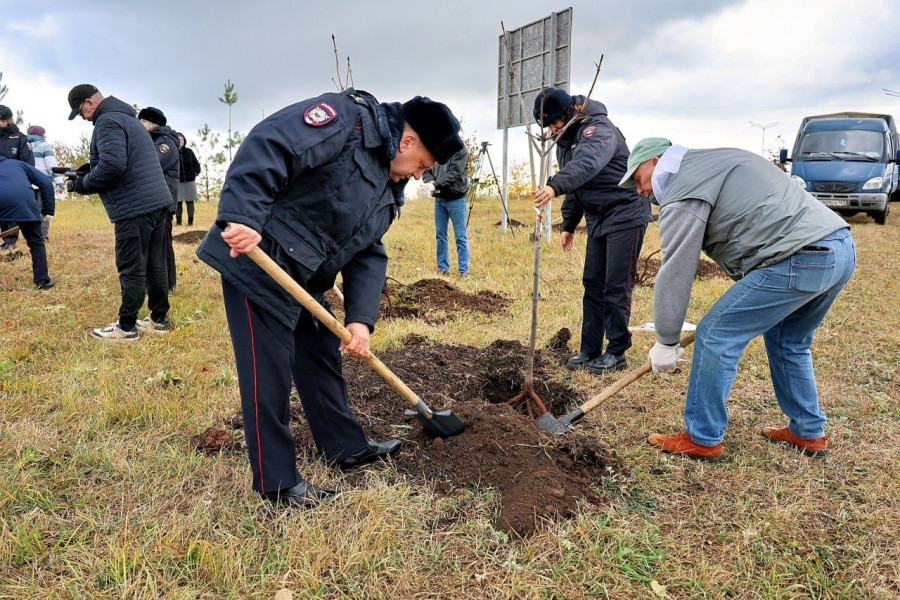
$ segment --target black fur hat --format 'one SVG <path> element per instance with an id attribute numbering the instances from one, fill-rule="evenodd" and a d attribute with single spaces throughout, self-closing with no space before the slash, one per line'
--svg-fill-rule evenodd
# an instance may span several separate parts
<path id="1" fill-rule="evenodd" d="M 167 119 L 161 110 L 153 107 L 146 107 L 139 112 L 137 116 L 139 120 L 145 120 L 160 126 L 165 126 L 167 123 Z"/>
<path id="2" fill-rule="evenodd" d="M 419 136 L 422 142 L 439 164 L 444 164 L 449 161 L 452 156 L 464 148 L 464 144 L 458 133 L 460 129 L 460 123 L 445 104 L 433 101 L 427 97 L 417 96 L 402 105 L 403 118 Z"/>
<path id="3" fill-rule="evenodd" d="M 536 96 L 534 104 L 533 113 L 535 121 L 543 127 L 547 127 L 556 120 L 563 119 L 574 105 L 574 100 L 566 91 L 560 88 L 547 87 L 541 93 Z"/>

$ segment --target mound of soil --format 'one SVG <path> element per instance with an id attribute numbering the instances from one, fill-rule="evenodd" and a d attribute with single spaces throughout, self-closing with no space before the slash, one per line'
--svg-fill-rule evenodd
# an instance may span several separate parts
<path id="1" fill-rule="evenodd" d="M 509 228 L 518 228 L 526 226 L 521 222 L 510 218 L 506 221 Z M 499 221 L 494 224 L 495 227 L 502 227 L 502 221 Z"/>
<path id="2" fill-rule="evenodd" d="M 509 305 L 510 300 L 496 293 L 489 291 L 480 291 L 473 294 L 461 291 L 447 281 L 440 279 L 428 279 L 420 280 L 410 285 L 405 285 L 388 278 L 383 289 L 379 315 L 380 319 L 401 318 L 419 318 L 431 324 L 443 323 L 460 315 L 476 312 L 488 315 L 502 311 Z M 343 303 L 333 291 L 328 291 L 325 296 L 332 306 L 343 309 Z"/>
<path id="3" fill-rule="evenodd" d="M 582 425 L 564 436 L 555 437 L 540 431 L 532 419 L 507 403 L 523 388 L 523 366 L 528 350 L 520 342 L 499 340 L 485 348 L 444 345 L 413 334 L 405 339 L 402 347 L 382 352 L 379 357 L 435 411 L 450 409 L 467 424 L 463 435 L 443 440 L 429 437 L 415 418 L 404 414 L 407 402 L 363 362 L 349 359 L 343 364 L 350 404 L 371 439 L 401 438 L 406 444 L 392 462 L 397 473 L 426 480 L 438 494 L 453 495 L 458 488 L 489 487 L 499 493 L 495 527 L 519 535 L 529 535 L 545 520 L 572 516 L 580 501 L 598 505 L 603 499 L 593 490 L 604 476 L 626 470 L 617 453 Z M 581 400 L 573 389 L 554 379 L 548 368 L 569 352 L 566 344 L 571 334 L 565 329 L 554 336 L 548 349 L 538 351 L 535 362 L 535 390 L 557 417 Z M 291 428 L 299 451 L 312 458 L 317 451 L 297 397 L 292 402 Z M 360 472 L 350 472 L 348 484 L 352 486 L 365 476 Z M 226 423 L 240 427 L 240 418 L 228 417 Z"/>
<path id="4" fill-rule="evenodd" d="M 199 244 L 207 232 L 207 230 L 192 230 L 173 236 L 173 241 L 175 242 L 189 244 Z"/>

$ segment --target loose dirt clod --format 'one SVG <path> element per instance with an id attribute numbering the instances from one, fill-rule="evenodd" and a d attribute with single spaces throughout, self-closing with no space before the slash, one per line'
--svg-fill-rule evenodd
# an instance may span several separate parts
<path id="1" fill-rule="evenodd" d="M 208 428 L 201 434 L 193 436 L 191 441 L 193 446 L 196 451 L 211 455 L 221 452 L 225 452 L 236 451 L 240 449 L 240 445 L 236 442 L 233 435 L 225 431 L 213 428 Z"/>

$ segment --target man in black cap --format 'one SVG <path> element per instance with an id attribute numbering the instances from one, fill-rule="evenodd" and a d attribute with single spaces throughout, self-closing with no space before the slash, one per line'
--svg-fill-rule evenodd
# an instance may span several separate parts
<path id="1" fill-rule="evenodd" d="M 8 106 L 0 105 L 0 157 L 18 160 L 34 166 L 35 162 L 34 156 L 26 135 L 19 130 L 16 124 L 12 110 Z M 18 237 L 18 232 L 3 238 L 0 249 L 11 250 L 15 247 Z M 4 231 L 16 226 L 15 222 L 0 222 L 0 231 Z"/>
<path id="2" fill-rule="evenodd" d="M 619 189 L 618 184 L 625 172 L 629 151 L 623 135 L 607 116 L 607 109 L 602 103 L 579 96 L 572 97 L 565 90 L 550 87 L 536 95 L 533 114 L 536 121 L 557 137 L 557 159 L 560 170 L 549 179 L 545 186 L 535 191 L 535 206 L 542 207 L 555 196 L 566 195 L 560 211 L 563 217 L 561 241 L 562 249 L 568 252 L 573 246 L 574 232 L 582 217 L 586 216 L 588 235 L 583 275 L 583 317 L 580 352 L 565 363 L 570 370 L 584 369 L 594 374 L 603 374 L 627 368 L 625 352 L 631 345 L 631 335 L 628 329 L 636 267 L 646 227 L 651 218 L 648 201 L 642 198 L 632 189 Z M 604 335 L 609 341 L 604 353 L 603 346 Z"/>
<path id="3" fill-rule="evenodd" d="M 176 284 L 176 269 L 172 230 L 172 217 L 176 208 L 180 161 L 178 150 L 179 142 L 176 132 L 167 126 L 167 119 L 162 111 L 153 107 L 145 107 L 138 112 L 138 118 L 150 134 L 156 148 L 159 161 L 165 177 L 168 188 L 172 197 L 172 203 L 165 223 L 166 233 L 165 238 L 167 259 L 168 287 L 169 291 L 174 291 Z M 145 323 L 138 321 L 138 329 L 143 331 Z"/>
<path id="4" fill-rule="evenodd" d="M 137 318 L 145 297 L 145 286 L 148 286 L 150 315 L 142 320 L 145 329 L 159 334 L 168 331 L 167 314 L 169 310 L 165 245 L 165 221 L 172 199 L 164 178 L 151 137 L 135 116 L 135 111 L 130 105 L 114 97 L 105 97 L 92 84 L 79 84 L 69 92 L 70 120 L 79 115 L 94 124 L 89 157 L 90 171 L 70 184 L 70 191 L 86 194 L 98 193 L 115 229 L 115 248 L 122 298 L 117 321 L 105 327 L 92 330 L 92 337 L 113 341 L 128 341 L 138 339 Z"/>
<path id="5" fill-rule="evenodd" d="M 418 96 L 405 103 L 380 103 L 368 93 L 351 89 L 302 101 L 267 117 L 249 132 L 231 164 L 221 193 L 217 220 L 198 248 L 197 255 L 222 274 L 225 307 L 236 358 L 248 452 L 253 476 L 253 489 L 272 502 L 309 507 L 335 495 L 302 479 L 297 469 L 294 440 L 289 427 L 289 400 L 292 374 L 320 456 L 346 469 L 390 457 L 400 450 L 400 441 L 370 442 L 347 404 L 340 350 L 361 358 L 367 354 L 386 274 L 387 256 L 380 240 L 400 211 L 405 183 L 438 163 L 444 163 L 465 146 L 458 134 L 460 124 L 445 105 Z M 346 327 L 353 337 L 345 345 L 244 254 L 259 246 L 321 303 L 340 271 L 343 277 Z"/>

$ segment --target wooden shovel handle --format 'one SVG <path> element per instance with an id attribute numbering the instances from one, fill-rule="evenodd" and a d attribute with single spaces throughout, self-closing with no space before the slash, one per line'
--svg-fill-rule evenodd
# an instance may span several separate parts
<path id="1" fill-rule="evenodd" d="M 285 271 L 264 252 L 257 247 L 246 255 L 259 266 L 296 299 L 302 306 L 308 310 L 343 342 L 348 343 L 352 338 L 352 334 L 330 313 L 320 304 Z M 415 393 L 372 353 L 368 353 L 363 359 L 393 388 L 401 394 L 406 401 L 415 406 L 422 401 Z"/>
<path id="2" fill-rule="evenodd" d="M 19 226 L 15 226 L 15 227 L 9 229 L 5 231 L 0 232 L 0 238 L 15 234 L 19 232 L 20 228 Z"/>
<path id="3" fill-rule="evenodd" d="M 586 414 L 647 373 L 651 371 L 652 365 L 648 359 L 644 364 L 628 373 L 587 401 L 579 409 Z M 680 342 L 680 346 L 683 348 L 691 344 L 695 338 L 695 332 L 691 330 Z"/>

